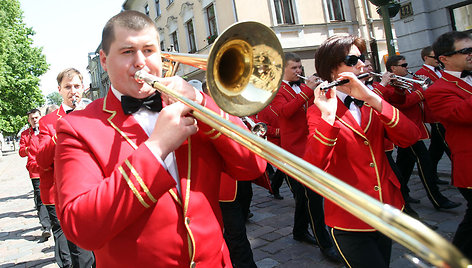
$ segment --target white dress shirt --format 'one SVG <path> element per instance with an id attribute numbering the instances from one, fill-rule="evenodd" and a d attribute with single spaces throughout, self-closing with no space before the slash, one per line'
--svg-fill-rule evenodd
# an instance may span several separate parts
<path id="1" fill-rule="evenodd" d="M 349 108 L 348 108 L 351 113 L 358 124 L 360 127 L 361 121 L 361 112 L 360 107 L 359 107 L 353 102 L 351 102 Z M 348 95 L 340 91 L 336 91 L 336 94 L 337 96 L 341 101 L 343 104 L 345 99 Z"/>
<path id="2" fill-rule="evenodd" d="M 132 114 L 132 115 L 142 128 L 148 136 L 148 138 L 153 131 L 159 114 L 158 112 L 151 111 L 145 108 L 141 108 L 136 112 Z M 177 165 L 174 152 L 169 153 L 167 157 L 166 157 L 164 161 L 160 158 L 154 150 L 148 147 L 150 150 L 161 164 L 167 170 L 177 183 L 177 189 L 180 195 L 180 182 L 178 172 Z M 112 86 L 111 89 L 113 93 L 121 103 L 121 97 L 123 94 L 118 91 Z"/>
<path id="3" fill-rule="evenodd" d="M 425 64 L 423 65 L 430 69 L 434 72 L 435 72 L 435 73 L 440 79 L 442 76 L 442 75 L 440 71 L 435 70 L 435 67 L 434 67 L 430 65 Z"/>

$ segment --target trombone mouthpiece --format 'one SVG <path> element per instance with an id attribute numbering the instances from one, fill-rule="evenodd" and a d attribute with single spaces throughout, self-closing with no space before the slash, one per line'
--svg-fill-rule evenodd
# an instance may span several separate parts
<path id="1" fill-rule="evenodd" d="M 144 83 L 144 80 L 146 72 L 142 70 L 138 70 L 135 74 L 134 76 L 135 80 L 139 83 Z"/>

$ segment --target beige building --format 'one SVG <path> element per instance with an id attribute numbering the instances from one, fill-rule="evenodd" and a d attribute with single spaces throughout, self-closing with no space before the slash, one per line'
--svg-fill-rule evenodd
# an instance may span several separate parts
<path id="1" fill-rule="evenodd" d="M 276 34 L 285 51 L 296 52 L 302 57 L 305 73 L 309 75 L 315 73 L 313 56 L 316 48 L 328 37 L 337 34 L 351 34 L 361 36 L 369 42 L 368 50 L 373 53 L 375 58 L 380 57 L 387 53 L 382 21 L 375 11 L 375 7 L 366 0 L 153 0 L 128 0 L 123 3 L 123 10 L 135 10 L 145 13 L 153 19 L 158 27 L 161 39 L 161 49 L 166 50 L 173 49 L 181 53 L 188 53 L 209 54 L 211 45 L 215 38 L 231 25 L 236 22 L 251 20 L 260 22 L 271 28 Z M 185 78 L 204 80 L 204 72 L 193 67 L 185 66 L 180 68 L 179 74 Z"/>

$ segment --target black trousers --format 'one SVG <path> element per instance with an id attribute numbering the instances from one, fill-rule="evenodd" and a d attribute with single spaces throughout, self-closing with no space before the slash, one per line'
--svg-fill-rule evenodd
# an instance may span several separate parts
<path id="1" fill-rule="evenodd" d="M 308 225 L 310 224 L 314 236 L 321 249 L 329 248 L 333 246 L 332 242 L 327 231 L 324 219 L 323 197 L 310 189 L 309 189 L 294 179 L 286 175 L 287 183 L 291 190 L 295 200 L 295 210 L 294 217 L 293 236 L 298 237 L 303 237 L 308 231 Z"/>
<path id="2" fill-rule="evenodd" d="M 402 195 L 405 201 L 408 196 L 409 196 L 409 190 L 407 186 L 407 183 L 404 183 L 404 178 L 403 180 L 402 175 L 397 165 L 394 160 L 392 155 L 393 153 L 393 151 L 387 151 L 385 152 L 391 168 L 392 168 L 393 171 L 400 183 Z"/>
<path id="3" fill-rule="evenodd" d="M 272 167 L 268 167 L 269 175 L 269 176 L 271 183 L 272 194 L 279 194 L 280 192 L 280 187 L 282 186 L 285 176 L 286 176 L 284 172 L 279 169 L 277 169 L 274 173 Z"/>
<path id="4" fill-rule="evenodd" d="M 430 123 L 431 129 L 431 138 L 430 145 L 428 150 L 432 160 L 433 164 L 433 172 L 437 172 L 437 168 L 438 164 L 442 157 L 445 152 L 451 160 L 451 153 L 449 148 L 445 140 L 445 129 L 443 125 L 439 123 Z"/>
<path id="5" fill-rule="evenodd" d="M 409 192 L 407 185 L 413 170 L 415 163 L 417 163 L 420 178 L 428 197 L 434 206 L 437 207 L 442 203 L 448 200 L 445 196 L 441 194 L 436 182 L 438 179 L 437 173 L 433 170 L 433 164 L 430 156 L 423 141 L 418 141 L 412 146 L 405 148 L 398 147 L 396 164 L 400 171 L 402 176 L 402 181 L 399 182 L 408 190 L 405 191 Z"/>
<path id="6" fill-rule="evenodd" d="M 251 267 L 249 268 L 257 267 L 254 261 L 251 246 L 248 240 L 245 225 L 250 204 L 252 197 L 252 186 L 251 181 L 238 181 L 238 190 L 236 198 L 233 202 L 220 202 L 220 206 L 222 213 L 224 228 L 223 236 L 230 252 L 230 256 L 233 266 L 237 268 L 242 267 Z"/>
<path id="7" fill-rule="evenodd" d="M 38 178 L 32 178 L 31 180 L 33 187 L 34 199 L 35 207 L 37 211 L 39 219 L 41 225 L 43 230 L 47 230 L 51 229 L 51 222 L 49 218 L 48 213 L 46 206 L 42 203 L 40 195 L 40 187 L 39 189 L 40 179 Z"/>
<path id="8" fill-rule="evenodd" d="M 330 228 L 330 233 L 338 251 L 346 267 L 357 268 L 368 268 L 372 267 L 379 268 L 389 268 L 392 245 L 391 239 L 379 232 L 352 232 L 337 230 L 339 229 Z"/>
<path id="9" fill-rule="evenodd" d="M 452 243 L 470 260 L 472 259 L 472 189 L 466 188 L 458 188 L 460 192 L 463 196 L 467 203 L 467 208 L 464 217 L 462 221 L 458 226 Z"/>
<path id="10" fill-rule="evenodd" d="M 71 267 L 86 268 L 95 267 L 95 258 L 92 252 L 85 250 L 81 248 L 69 241 L 67 239 L 63 232 L 56 214 L 55 205 L 46 205 L 47 210 L 51 221 L 51 225 L 55 242 L 55 260 L 59 267 Z"/>

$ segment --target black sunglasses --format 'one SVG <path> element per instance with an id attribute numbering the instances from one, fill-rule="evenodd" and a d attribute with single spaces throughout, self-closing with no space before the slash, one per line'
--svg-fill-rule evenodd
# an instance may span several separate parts
<path id="1" fill-rule="evenodd" d="M 434 56 L 427 55 L 426 57 L 434 59 L 436 59 L 436 57 Z"/>
<path id="2" fill-rule="evenodd" d="M 408 63 L 404 63 L 399 65 L 395 65 L 393 66 L 398 66 L 406 68 L 408 65 Z"/>
<path id="3" fill-rule="evenodd" d="M 355 66 L 358 62 L 360 59 L 363 62 L 365 62 L 365 56 L 363 55 L 358 56 L 354 55 L 347 55 L 344 60 L 344 63 L 348 66 Z"/>
<path id="4" fill-rule="evenodd" d="M 451 52 L 445 53 L 442 55 L 447 56 L 451 56 L 455 54 L 462 54 L 466 55 L 468 54 L 472 54 L 472 47 L 467 47 L 469 48 L 465 48 Z"/>

